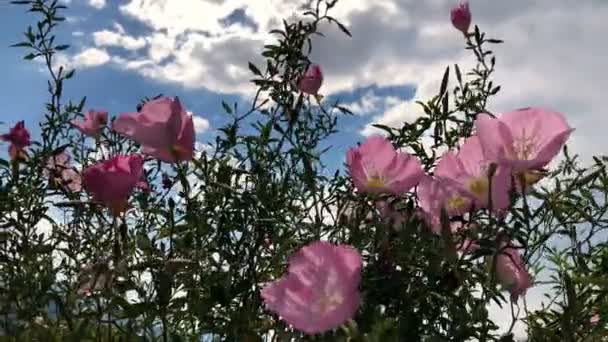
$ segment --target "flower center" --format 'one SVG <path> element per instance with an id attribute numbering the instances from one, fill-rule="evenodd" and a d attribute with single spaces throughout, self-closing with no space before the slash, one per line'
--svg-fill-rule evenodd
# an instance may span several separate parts
<path id="1" fill-rule="evenodd" d="M 335 310 L 336 308 L 344 302 L 344 297 L 339 294 L 335 293 L 334 294 L 322 296 L 318 303 L 319 312 L 322 314 L 325 314 Z"/>
<path id="2" fill-rule="evenodd" d="M 452 210 L 458 210 L 465 209 L 469 203 L 467 199 L 461 196 L 455 195 L 454 195 L 447 200 L 447 209 Z"/>
<path id="3" fill-rule="evenodd" d="M 385 187 L 385 182 L 383 178 L 379 176 L 376 175 L 368 178 L 367 185 L 369 188 L 380 189 Z"/>
<path id="4" fill-rule="evenodd" d="M 513 159 L 523 160 L 527 160 L 532 159 L 534 154 L 536 151 L 536 142 L 533 136 L 527 134 L 525 129 L 523 129 L 520 136 L 515 139 L 513 145 L 512 150 L 507 156 Z"/>
<path id="5" fill-rule="evenodd" d="M 487 178 L 485 177 L 478 177 L 473 179 L 472 179 L 470 183 L 469 184 L 469 189 L 476 197 L 481 198 L 486 198 L 488 194 L 489 186 L 489 182 Z"/>
<path id="6" fill-rule="evenodd" d="M 170 151 L 172 155 L 176 160 L 177 161 L 181 160 L 185 157 L 186 153 L 186 150 L 182 147 L 178 145 L 173 145 L 170 147 Z"/>

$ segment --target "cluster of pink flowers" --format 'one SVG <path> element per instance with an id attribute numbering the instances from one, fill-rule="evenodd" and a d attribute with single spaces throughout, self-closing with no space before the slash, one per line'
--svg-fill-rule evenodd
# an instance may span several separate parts
<path id="1" fill-rule="evenodd" d="M 410 154 L 397 151 L 388 139 L 378 136 L 373 136 L 356 148 L 350 149 L 347 154 L 347 167 L 357 192 L 375 195 L 386 194 L 400 197 L 417 187 L 416 192 L 420 211 L 433 232 L 440 234 L 440 216 L 443 211 L 450 217 L 481 209 L 504 213 L 510 205 L 511 191 L 521 192 L 540 179 L 527 176 L 542 170 L 560 151 L 572 131 L 561 114 L 537 108 L 524 108 L 494 118 L 486 114 L 479 114 L 475 123 L 476 133 L 465 140 L 458 150 L 446 152 L 435 167 L 432 175 L 425 173 L 419 160 Z M 355 315 L 360 301 L 358 287 L 361 265 L 360 255 L 353 248 L 317 241 L 301 249 L 290 259 L 287 275 L 265 286 L 262 291 L 262 296 L 268 308 L 294 327 L 309 334 L 323 332 L 337 327 Z M 497 281 L 510 292 L 514 301 L 525 292 L 534 282 L 516 246 L 506 239 L 504 234 L 497 232 L 498 251 L 493 261 Z M 401 224 L 407 220 L 385 200 L 379 199 L 376 204 L 379 211 L 390 222 Z M 466 240 L 459 247 L 462 252 L 469 253 L 479 248 L 477 241 Z M 452 231 L 464 229 L 462 225 L 453 224 Z"/>
<path id="2" fill-rule="evenodd" d="M 400 197 L 416 189 L 419 211 L 435 234 L 441 234 L 441 215 L 452 217 L 484 209 L 503 215 L 509 207 L 512 192 L 523 194 L 543 176 L 547 165 L 560 151 L 572 131 L 561 114 L 538 108 L 524 108 L 495 117 L 480 112 L 475 122 L 475 134 L 467 138 L 459 148 L 445 153 L 429 175 L 415 156 L 397 150 L 387 138 L 373 135 L 359 146 L 347 152 L 347 166 L 354 186 L 359 193 Z M 295 328 L 309 334 L 321 333 L 336 328 L 355 315 L 361 300 L 359 289 L 363 257 L 352 247 L 317 240 L 301 248 L 290 257 L 287 274 L 263 287 L 261 295 L 267 307 Z M 177 163 L 193 159 L 195 134 L 192 116 L 186 112 L 178 98 L 162 97 L 145 103 L 140 112 L 120 114 L 112 124 L 113 131 L 141 145 L 143 154 L 168 163 Z M 128 199 L 136 187 L 147 189 L 144 168 L 144 156 L 139 154 L 117 155 L 89 166 L 79 173 L 70 164 L 70 155 L 63 153 L 50 157 L 44 171 L 52 181 L 73 192 L 79 192 L 83 186 L 95 201 L 106 206 L 115 217 L 125 212 L 129 205 Z M 510 291 L 513 300 L 524 293 L 533 283 L 522 256 L 502 232 L 497 232 L 498 251 L 494 261 L 497 281 Z M 108 122 L 108 113 L 104 111 L 89 111 L 82 120 L 75 120 L 71 123 L 84 135 L 99 139 Z M 0 136 L 0 140 L 10 142 L 9 155 L 14 159 L 25 156 L 24 149 L 32 143 L 22 120 L 6 134 Z M 319 65 L 312 64 L 297 82 L 297 88 L 302 93 L 319 97 L 318 92 L 323 82 L 323 74 Z M 466 2 L 455 7 L 451 12 L 452 24 L 467 36 L 471 21 L 471 13 Z M 383 218 L 400 227 L 408 219 L 383 199 L 377 199 L 376 206 Z M 86 280 L 81 291 L 88 293 L 103 286 L 94 280 Z M 461 252 L 468 253 L 479 247 L 476 241 L 465 241 L 460 247 Z M 453 224 L 452 231 L 464 229 L 462 225 Z M 171 182 L 163 178 L 163 185 Z"/>
<path id="3" fill-rule="evenodd" d="M 487 209 L 504 216 L 510 205 L 511 192 L 526 194 L 525 190 L 541 179 L 545 173 L 544 167 L 558 154 L 572 131 L 561 114 L 539 108 L 525 108 L 506 113 L 497 118 L 484 113 L 479 114 L 475 123 L 476 133 L 465 140 L 458 150 L 449 151 L 442 156 L 431 174 L 426 174 L 417 158 L 407 153 L 397 151 L 388 139 L 378 136 L 371 137 L 359 147 L 350 149 L 347 154 L 347 166 L 354 186 L 358 192 L 375 195 L 384 194 L 400 197 L 415 188 L 420 212 L 435 235 L 441 233 L 441 215 L 446 212 L 448 217 L 461 216 L 474 210 Z M 268 308 L 294 327 L 309 334 L 323 332 L 337 327 L 355 315 L 360 301 L 360 295 L 357 289 L 360 277 L 361 257 L 353 248 L 317 241 L 302 248 L 290 259 L 287 275 L 265 286 L 262 291 L 262 296 Z M 534 283 L 520 253 L 502 232 L 497 232 L 497 253 L 493 261 L 497 281 L 510 292 L 514 301 Z M 316 96 L 324 78 L 319 67 L 312 64 L 298 84 L 299 91 Z M 451 9 L 451 23 L 466 36 L 471 23 L 471 15 L 467 1 Z M 389 202 L 378 198 L 376 205 L 382 217 L 397 228 L 407 221 L 406 217 L 393 208 Z M 477 241 L 467 240 L 459 245 L 460 252 L 469 253 L 479 248 Z M 454 223 L 450 227 L 453 232 L 465 229 L 462 224 Z"/>
<path id="4" fill-rule="evenodd" d="M 146 103 L 138 113 L 123 113 L 114 121 L 112 130 L 140 144 L 142 148 L 142 153 L 168 163 L 175 163 L 192 160 L 194 153 L 195 132 L 192 116 L 185 111 L 178 98 L 162 97 Z M 80 173 L 70 165 L 70 157 L 66 152 L 49 157 L 44 168 L 46 175 L 54 185 L 58 185 L 71 192 L 79 192 L 84 187 L 94 200 L 108 208 L 113 215 L 121 215 L 128 207 L 128 198 L 136 187 L 147 189 L 143 167 L 145 158 L 140 154 L 116 155 L 106 160 L 100 161 L 87 167 Z M 84 135 L 99 139 L 108 122 L 108 112 L 91 110 L 85 115 L 83 120 L 74 120 L 70 123 Z M 23 158 L 25 154 L 25 148 L 31 144 L 29 133 L 21 120 L 8 133 L 0 136 L 0 140 L 10 142 L 9 152 L 12 159 Z"/>

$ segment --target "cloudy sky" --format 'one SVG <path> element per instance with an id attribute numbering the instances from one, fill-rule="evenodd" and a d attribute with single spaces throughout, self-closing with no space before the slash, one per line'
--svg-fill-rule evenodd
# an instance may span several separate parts
<path id="1" fill-rule="evenodd" d="M 72 49 L 58 61 L 78 69 L 77 77 L 67 85 L 67 96 L 74 99 L 87 95 L 87 108 L 107 109 L 114 114 L 132 110 L 140 98 L 160 93 L 179 96 L 196 117 L 199 141 L 209 140 L 224 120 L 220 100 L 246 102 L 252 93 L 246 61 L 259 61 L 258 53 L 269 38 L 266 32 L 277 26 L 279 19 L 293 15 L 301 0 L 64 0 L 69 6 L 67 23 L 60 29 L 59 38 L 72 43 Z M 416 117 L 420 111 L 413 101 L 427 98 L 435 93 L 444 67 L 457 62 L 463 70 L 474 66 L 474 57 L 464 52 L 462 35 L 450 26 L 449 10 L 456 0 L 341 0 L 333 13 L 354 33 L 350 39 L 334 27 L 324 28 L 326 37 L 315 42 L 313 60 L 323 66 L 327 78 L 321 92 L 347 102 L 357 115 L 340 123 L 341 132 L 334 142 L 333 159 L 339 163 L 348 147 L 374 131 L 368 125 L 373 122 L 396 125 Z M 570 148 L 586 157 L 607 152 L 608 142 L 604 137 L 608 116 L 604 111 L 604 92 L 608 89 L 607 46 L 604 39 L 608 34 L 608 2 L 601 0 L 515 0 L 507 1 L 471 0 L 474 22 L 491 36 L 505 40 L 505 44 L 496 48 L 498 69 L 495 82 L 504 86 L 490 106 L 495 113 L 528 106 L 541 106 L 563 112 L 575 129 Z M 42 104 L 45 99 L 45 76 L 38 64 L 21 62 L 22 51 L 7 46 L 20 40 L 20 34 L 33 19 L 19 7 L 7 6 L 8 0 L 0 0 L 0 21 L 3 29 L 0 35 L 0 62 L 3 76 L 0 80 L 0 120 L 10 123 L 23 118 L 31 128 L 42 118 Z"/>

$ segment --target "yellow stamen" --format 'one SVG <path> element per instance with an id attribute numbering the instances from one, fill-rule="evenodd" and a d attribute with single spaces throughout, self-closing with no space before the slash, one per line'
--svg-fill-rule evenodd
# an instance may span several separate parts
<path id="1" fill-rule="evenodd" d="M 468 204 L 468 200 L 466 198 L 456 195 L 454 195 L 448 199 L 447 204 L 448 209 L 453 210 L 458 210 L 465 209 Z"/>
<path id="2" fill-rule="evenodd" d="M 320 313 L 326 313 L 330 312 L 334 310 L 340 305 L 344 302 L 344 298 L 340 295 L 338 294 L 334 294 L 332 295 L 328 295 L 324 296 L 319 300 L 318 305 Z"/>
<path id="3" fill-rule="evenodd" d="M 380 189 L 385 187 L 385 183 L 383 179 L 381 177 L 377 176 L 373 176 L 369 178 L 367 184 L 368 187 L 376 189 Z"/>
<path id="4" fill-rule="evenodd" d="M 489 186 L 489 182 L 487 178 L 485 177 L 477 177 L 479 178 L 474 178 L 469 184 L 469 189 L 476 197 L 481 198 L 485 198 L 488 196 Z"/>

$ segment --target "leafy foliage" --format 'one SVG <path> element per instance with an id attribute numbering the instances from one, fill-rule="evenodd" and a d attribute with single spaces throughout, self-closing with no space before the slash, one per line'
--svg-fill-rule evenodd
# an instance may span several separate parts
<path id="1" fill-rule="evenodd" d="M 152 191 L 137 193 L 126 216 L 114 218 L 82 193 L 71 193 L 47 180 L 43 170 L 46 159 L 60 151 L 68 151 L 82 168 L 115 154 L 135 152 L 139 147 L 107 129 L 92 143 L 70 127 L 69 121 L 82 115 L 86 100 L 64 103 L 62 90 L 75 71 L 55 67 L 54 56 L 69 46 L 56 43 L 53 29 L 61 23 L 64 7 L 54 0 L 13 1 L 40 15 L 38 23 L 25 31 L 25 40 L 14 46 L 27 49 L 26 60 L 42 59 L 49 73 L 49 102 L 45 104 L 40 140 L 32 146 L 25 161 L 0 160 L 0 285 L 0 327 L 12 340 L 77 341 L 89 340 L 236 341 L 513 341 L 511 333 L 499 336 L 496 323 L 488 317 L 488 303 L 508 304 L 493 276 L 491 261 L 498 251 L 497 231 L 503 231 L 523 246 L 522 253 L 537 272 L 537 282 L 553 287 L 548 295 L 553 305 L 531 313 L 525 307 L 530 341 L 606 341 L 608 248 L 605 241 L 608 182 L 605 157 L 597 157 L 592 165 L 584 167 L 565 148 L 563 162 L 525 196 L 513 196 L 509 214 L 499 218 L 483 210 L 461 221 L 470 228 L 454 236 L 435 236 L 417 213 L 417 200 L 413 195 L 402 198 L 384 197 L 408 219 L 398 227 L 380 217 L 373 203 L 380 198 L 355 193 L 349 177 L 339 170 L 329 177 L 320 157 L 329 152 L 322 143 L 337 130 L 339 119 L 351 113 L 337 102 L 318 102 L 297 92 L 295 81 L 308 68 L 312 40 L 321 22 L 329 22 L 350 37 L 348 29 L 329 13 L 338 0 L 314 0 L 304 9 L 303 18 L 271 31 L 277 41 L 263 47 L 264 66 L 248 63 L 257 91 L 249 109 L 222 102 L 228 120 L 211 144 L 198 152 L 193 162 L 167 165 L 148 158 L 145 173 Z M 259 287 L 283 275 L 288 256 L 301 245 L 320 239 L 349 244 L 360 250 L 364 258 L 362 285 L 363 302 L 356 317 L 337 331 L 309 337 L 293 329 L 264 309 Z M 426 170 L 432 172 L 440 151 L 456 147 L 463 137 L 471 136 L 476 113 L 487 112 L 488 103 L 501 89 L 491 81 L 497 60 L 487 45 L 503 43 L 476 29 L 466 36 L 466 47 L 478 59 L 475 68 L 464 73 L 458 65 L 446 68 L 437 96 L 421 104 L 421 117 L 398 128 L 381 126 L 396 147 L 409 150 L 421 160 Z M 474 236 L 483 248 L 471 255 L 459 256 L 449 251 L 453 242 Z M 91 296 L 82 295 L 83 284 L 93 284 Z M 519 303 L 510 303 L 515 324 Z M 599 324 L 590 320 L 597 312 Z M 430 137 L 431 147 L 423 142 Z"/>

